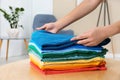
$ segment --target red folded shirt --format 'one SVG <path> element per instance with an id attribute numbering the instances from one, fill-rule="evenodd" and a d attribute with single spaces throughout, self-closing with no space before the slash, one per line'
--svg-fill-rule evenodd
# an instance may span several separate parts
<path id="1" fill-rule="evenodd" d="M 104 66 L 93 67 L 83 68 L 74 69 L 68 70 L 42 70 L 37 66 L 33 63 L 31 61 L 30 63 L 32 67 L 33 68 L 38 71 L 44 74 L 56 74 L 65 73 L 76 72 L 89 71 L 101 70 L 105 70 L 108 69 Z"/>

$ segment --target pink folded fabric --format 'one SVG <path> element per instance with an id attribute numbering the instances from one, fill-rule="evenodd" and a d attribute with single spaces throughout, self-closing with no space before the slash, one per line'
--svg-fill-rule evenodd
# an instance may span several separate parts
<path id="1" fill-rule="evenodd" d="M 80 68 L 68 70 L 42 70 L 37 66 L 33 63 L 31 61 L 30 63 L 32 67 L 33 68 L 38 71 L 42 73 L 47 75 L 48 74 L 57 74 L 64 73 L 77 72 L 90 71 L 101 70 L 105 70 L 108 69 L 104 66 L 92 67 L 84 68 Z"/>

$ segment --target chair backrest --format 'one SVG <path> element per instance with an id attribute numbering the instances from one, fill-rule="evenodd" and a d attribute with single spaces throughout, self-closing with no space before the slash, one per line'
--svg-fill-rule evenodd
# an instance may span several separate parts
<path id="1" fill-rule="evenodd" d="M 47 23 L 54 22 L 57 20 L 55 16 L 54 15 L 46 14 L 38 14 L 34 17 L 33 26 L 33 31 L 35 31 L 37 27 L 40 27 Z M 57 33 L 61 34 L 65 34 L 74 35 L 74 32 L 71 30 L 62 30 Z"/>
<path id="2" fill-rule="evenodd" d="M 38 27 L 40 27 L 47 23 L 54 22 L 57 20 L 55 16 L 50 14 L 38 14 L 34 17 L 33 26 L 33 30 L 34 30 Z"/>

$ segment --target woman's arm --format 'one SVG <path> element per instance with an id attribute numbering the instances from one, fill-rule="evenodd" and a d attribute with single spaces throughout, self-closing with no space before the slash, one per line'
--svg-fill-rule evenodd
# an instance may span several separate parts
<path id="1" fill-rule="evenodd" d="M 120 33 L 120 21 L 119 21 L 115 23 L 107 26 L 95 28 L 88 31 L 82 34 L 71 39 L 72 40 L 78 40 L 78 42 L 76 43 L 81 44 L 82 44 L 86 46 L 95 46 L 102 42 L 103 40 L 116 34 Z"/>
<path id="2" fill-rule="evenodd" d="M 120 33 L 120 21 L 117 22 L 112 24 L 107 27 L 106 28 L 104 32 L 106 32 L 106 36 L 109 37 L 110 37 L 116 34 Z"/>
<path id="3" fill-rule="evenodd" d="M 53 23 L 49 23 L 42 26 L 43 27 L 36 28 L 39 30 L 43 29 L 50 32 L 55 33 L 59 31 L 68 25 L 83 17 L 95 9 L 100 3 L 101 2 L 104 0 L 85 0 L 80 4 L 78 6 L 65 16 L 57 21 Z"/>
<path id="4" fill-rule="evenodd" d="M 60 19 L 55 23 L 58 29 L 60 30 L 70 24 L 81 18 L 85 16 L 96 8 L 103 0 L 85 0 L 80 4 L 68 14 L 67 15 Z"/>

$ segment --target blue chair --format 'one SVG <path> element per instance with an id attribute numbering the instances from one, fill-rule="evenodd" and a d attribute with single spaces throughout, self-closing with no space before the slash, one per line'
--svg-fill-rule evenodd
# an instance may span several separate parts
<path id="1" fill-rule="evenodd" d="M 55 16 L 50 14 L 38 14 L 34 17 L 33 26 L 33 31 L 36 30 L 37 27 L 40 27 L 47 23 L 54 22 L 57 20 Z"/>
<path id="2" fill-rule="evenodd" d="M 47 23 L 53 22 L 57 21 L 56 17 L 54 15 L 48 14 L 38 14 L 34 17 L 33 26 L 33 31 L 35 31 L 37 27 L 40 27 Z M 67 34 L 74 35 L 74 32 L 71 30 L 61 30 L 61 31 L 57 33 L 62 34 Z"/>

